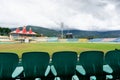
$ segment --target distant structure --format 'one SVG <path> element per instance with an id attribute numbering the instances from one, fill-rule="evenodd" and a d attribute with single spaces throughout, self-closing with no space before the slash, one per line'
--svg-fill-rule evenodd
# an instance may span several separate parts
<path id="1" fill-rule="evenodd" d="M 0 43 L 1 41 L 5 42 L 8 41 L 6 42 L 11 41 L 9 37 L 7 36 L 0 36 Z"/>
<path id="2" fill-rule="evenodd" d="M 70 39 L 73 38 L 73 34 L 71 33 L 66 33 L 66 38 Z"/>
<path id="3" fill-rule="evenodd" d="M 14 32 L 13 30 L 10 34 L 10 38 L 13 40 L 18 39 L 16 40 L 23 39 L 29 38 L 29 39 L 35 36 L 36 35 L 35 31 L 34 33 L 30 27 L 28 32 L 26 29 L 26 27 L 25 25 L 21 31 L 18 27 Z"/>

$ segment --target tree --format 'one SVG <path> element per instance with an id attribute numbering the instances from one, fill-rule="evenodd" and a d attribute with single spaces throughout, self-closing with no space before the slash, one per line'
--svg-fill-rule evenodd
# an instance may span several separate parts
<path id="1" fill-rule="evenodd" d="M 0 35 L 10 35 L 8 34 L 12 31 L 8 28 L 4 28 L 0 27 Z"/>

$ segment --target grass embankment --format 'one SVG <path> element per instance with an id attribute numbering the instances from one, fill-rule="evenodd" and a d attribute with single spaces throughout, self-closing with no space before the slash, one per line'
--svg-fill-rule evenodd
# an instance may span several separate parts
<path id="1" fill-rule="evenodd" d="M 66 50 L 71 51 L 76 51 L 78 54 L 83 51 L 92 50 L 98 50 L 106 52 L 110 50 L 114 50 L 115 48 L 120 49 L 120 44 L 116 44 L 100 43 L 35 43 L 23 44 L 17 43 L 19 44 L 0 44 L 0 52 L 13 52 L 18 54 L 19 56 L 20 58 L 22 54 L 22 53 L 27 52 L 35 51 L 39 51 L 48 52 L 51 56 L 54 52 L 59 51 L 68 51 Z"/>

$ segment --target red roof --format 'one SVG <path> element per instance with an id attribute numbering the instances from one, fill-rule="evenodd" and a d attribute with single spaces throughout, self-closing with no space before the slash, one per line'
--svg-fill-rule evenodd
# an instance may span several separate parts
<path id="1" fill-rule="evenodd" d="M 32 33 L 32 29 L 30 27 L 29 31 L 30 35 Z"/>
<path id="2" fill-rule="evenodd" d="M 26 26 L 24 26 L 22 30 L 22 34 L 26 34 L 27 33 L 26 29 Z"/>
<path id="3" fill-rule="evenodd" d="M 16 33 L 19 33 L 20 31 L 20 29 L 18 27 L 16 30 Z"/>
<path id="4" fill-rule="evenodd" d="M 11 33 L 20 34 L 28 34 L 29 35 L 30 34 L 35 35 L 36 33 L 32 31 L 31 27 L 28 32 L 26 29 L 26 27 L 25 25 L 21 31 L 20 30 L 18 27 L 16 30 L 11 32 Z"/>

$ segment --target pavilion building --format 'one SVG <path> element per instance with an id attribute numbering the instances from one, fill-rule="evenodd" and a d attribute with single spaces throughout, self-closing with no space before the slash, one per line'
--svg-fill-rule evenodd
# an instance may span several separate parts
<path id="1" fill-rule="evenodd" d="M 18 28 L 10 33 L 10 38 L 13 40 L 19 40 L 28 38 L 31 39 L 36 36 L 36 33 L 31 30 L 33 29 L 29 28 L 28 32 L 26 29 L 26 27 L 25 25 L 22 29 L 21 31 L 19 28 Z"/>

